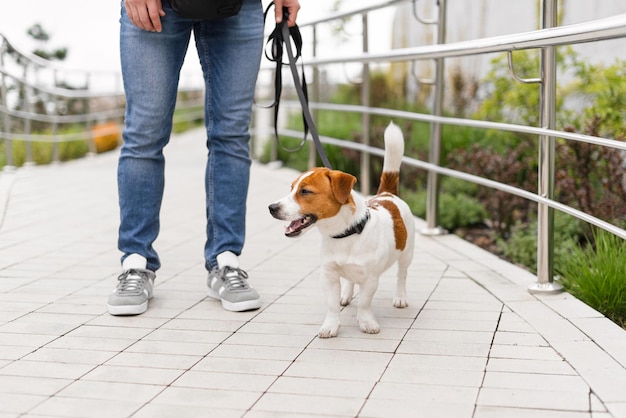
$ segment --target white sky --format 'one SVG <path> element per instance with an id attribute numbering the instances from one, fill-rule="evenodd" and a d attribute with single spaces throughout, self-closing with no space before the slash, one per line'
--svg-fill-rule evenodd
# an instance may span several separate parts
<path id="1" fill-rule="evenodd" d="M 37 45 L 26 33 L 29 27 L 38 22 L 52 36 L 45 49 L 57 47 L 68 47 L 69 53 L 64 65 L 76 69 L 94 69 L 119 70 L 118 44 L 119 40 L 119 2 L 114 0 L 20 0 L 18 1 L 5 1 L 0 14 L 0 32 L 17 48 L 25 52 L 31 52 Z"/>

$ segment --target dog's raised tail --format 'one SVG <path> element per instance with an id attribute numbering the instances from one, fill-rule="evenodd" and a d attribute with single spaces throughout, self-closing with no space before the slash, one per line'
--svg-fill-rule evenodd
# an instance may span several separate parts
<path id="1" fill-rule="evenodd" d="M 403 134 L 400 128 L 391 121 L 384 132 L 385 152 L 384 157 L 383 170 L 379 185 L 378 194 L 386 192 L 398 195 L 399 179 L 399 173 L 404 151 L 404 139 Z"/>

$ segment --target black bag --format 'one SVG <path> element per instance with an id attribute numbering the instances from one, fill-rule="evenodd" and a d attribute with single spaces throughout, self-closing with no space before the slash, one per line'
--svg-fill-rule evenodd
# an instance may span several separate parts
<path id="1" fill-rule="evenodd" d="M 243 0 L 170 0 L 170 4 L 174 12 L 182 17 L 200 20 L 222 19 L 236 15 L 242 7 Z"/>

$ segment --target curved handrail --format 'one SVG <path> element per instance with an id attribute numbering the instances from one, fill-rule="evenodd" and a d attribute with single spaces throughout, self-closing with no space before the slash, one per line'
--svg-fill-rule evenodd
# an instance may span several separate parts
<path id="1" fill-rule="evenodd" d="M 370 12 L 397 5 L 403 3 L 407 3 L 414 0 L 389 0 L 384 2 L 364 7 L 357 8 L 342 12 L 334 12 L 325 17 L 310 20 L 297 24 L 301 28 L 312 27 L 322 23 L 325 23 L 333 21 L 346 19 L 354 16 L 366 14 Z"/>
<path id="2" fill-rule="evenodd" d="M 382 108 L 378 108 L 356 105 L 346 105 L 330 103 L 322 103 L 312 102 L 308 105 L 314 109 L 348 112 L 359 113 L 367 113 L 373 115 L 393 117 L 403 119 L 427 122 L 433 122 L 450 125 L 479 128 L 498 130 L 539 135 L 545 135 L 597 145 L 604 146 L 626 151 L 626 142 L 577 133 L 523 125 L 489 121 L 440 116 L 428 114 Z M 285 100 L 280 104 L 289 107 L 298 108 L 300 105 L 299 101 Z"/>
<path id="3" fill-rule="evenodd" d="M 626 14 L 618 15 L 593 21 L 533 31 L 451 43 L 394 49 L 389 52 L 381 53 L 364 53 L 347 56 L 324 58 L 307 58 L 302 65 L 315 67 L 333 64 L 404 62 L 405 61 L 460 57 L 474 55 L 529 49 L 543 48 L 547 46 L 560 46 L 614 39 L 626 36 Z M 269 66 L 263 66 L 263 70 L 274 68 Z"/>

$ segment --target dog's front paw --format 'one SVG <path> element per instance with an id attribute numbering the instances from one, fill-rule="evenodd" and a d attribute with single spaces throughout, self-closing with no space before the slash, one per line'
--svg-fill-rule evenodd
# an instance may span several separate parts
<path id="1" fill-rule="evenodd" d="M 338 333 L 340 323 L 336 322 L 329 323 L 327 320 L 321 327 L 318 332 L 318 337 L 321 338 L 327 338 L 336 337 Z"/>
<path id="2" fill-rule="evenodd" d="M 368 320 L 360 320 L 359 323 L 360 328 L 362 332 L 370 334 L 375 334 L 379 333 L 380 329 L 379 325 L 376 320 L 372 319 Z"/>
<path id="3" fill-rule="evenodd" d="M 371 312 L 361 312 L 358 316 L 358 320 L 361 331 L 365 333 L 371 334 L 375 334 L 379 333 L 380 329 L 379 325 L 374 316 Z"/>
<path id="4" fill-rule="evenodd" d="M 342 295 L 340 301 L 340 305 L 343 306 L 348 306 L 350 303 L 352 299 L 352 295 Z"/>
<path id="5" fill-rule="evenodd" d="M 408 300 L 407 302 L 406 298 L 400 297 L 395 297 L 393 300 L 393 306 L 396 308 L 404 308 L 408 307 Z"/>
<path id="6" fill-rule="evenodd" d="M 341 306 L 345 306 L 349 305 L 354 296 L 354 283 L 348 281 L 344 279 L 342 279 L 341 288 L 341 293 L 340 304 Z"/>

